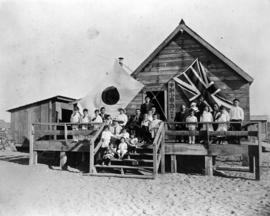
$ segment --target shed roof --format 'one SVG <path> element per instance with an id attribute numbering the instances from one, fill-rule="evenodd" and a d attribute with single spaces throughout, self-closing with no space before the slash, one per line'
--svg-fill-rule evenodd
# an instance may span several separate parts
<path id="1" fill-rule="evenodd" d="M 73 98 L 72 98 L 59 95 L 52 97 L 31 103 L 17 107 L 7 110 L 9 112 L 13 112 L 17 110 L 26 108 L 30 106 L 37 105 L 50 101 L 55 101 L 67 103 L 77 100 Z"/>
<path id="2" fill-rule="evenodd" d="M 227 65 L 243 78 L 245 80 L 249 83 L 251 84 L 253 82 L 253 78 L 247 73 L 244 71 L 233 62 L 225 56 L 219 51 L 211 45 L 195 32 L 185 24 L 184 20 L 182 19 L 179 24 L 171 34 L 153 51 L 138 67 L 132 74 L 132 76 L 134 76 L 140 72 L 146 67 L 149 62 L 153 60 L 160 51 L 171 42 L 176 35 L 181 31 L 185 31 L 187 33 L 204 47 L 207 49 L 216 56 Z"/>

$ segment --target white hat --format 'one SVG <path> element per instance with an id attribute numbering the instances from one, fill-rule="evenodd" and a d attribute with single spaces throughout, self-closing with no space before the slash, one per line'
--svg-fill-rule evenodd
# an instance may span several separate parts
<path id="1" fill-rule="evenodd" d="M 194 106 L 198 105 L 194 102 L 192 102 L 191 105 L 191 107 Z"/>

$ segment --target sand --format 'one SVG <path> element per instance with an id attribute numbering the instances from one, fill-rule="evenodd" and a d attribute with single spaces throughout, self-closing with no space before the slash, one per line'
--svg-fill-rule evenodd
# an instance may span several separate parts
<path id="1" fill-rule="evenodd" d="M 247 178 L 253 178 L 252 174 L 248 173 L 241 174 L 229 172 L 230 177 L 209 177 L 200 175 L 170 174 L 160 175 L 154 180 L 132 179 L 84 176 L 82 173 L 57 170 L 50 169 L 47 165 L 41 164 L 34 166 L 23 165 L 27 162 L 28 155 L 24 153 L 0 152 L 0 215 L 6 216 L 13 215 L 26 216 L 47 215 L 45 216 L 60 215 L 66 216 L 87 215 L 112 216 L 123 215 L 127 216 L 132 215 L 216 215 L 270 215 L 270 170 L 269 166 L 263 167 L 262 181 L 255 181 Z"/>

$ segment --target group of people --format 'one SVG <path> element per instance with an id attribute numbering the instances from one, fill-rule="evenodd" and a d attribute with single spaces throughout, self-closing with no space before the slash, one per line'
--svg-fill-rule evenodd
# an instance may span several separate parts
<path id="1" fill-rule="evenodd" d="M 120 107 L 118 115 L 113 118 L 110 114 L 106 113 L 106 108 L 102 107 L 94 111 L 94 117 L 90 117 L 87 109 L 83 109 L 83 115 L 81 115 L 77 106 L 74 106 L 74 110 L 70 120 L 71 123 L 77 123 L 72 126 L 73 130 L 85 129 L 89 129 L 90 123 L 105 123 L 103 131 L 101 134 L 101 139 L 100 158 L 102 158 L 102 163 L 110 163 L 111 159 L 115 157 L 121 159 L 123 159 L 129 156 L 129 153 L 136 153 L 136 149 L 137 147 L 150 144 L 153 140 L 161 122 L 155 106 L 150 102 L 150 97 L 146 96 L 145 99 L 145 103 L 142 104 L 140 108 L 136 109 L 135 114 L 130 117 L 128 117 L 124 109 Z M 78 141 L 79 137 L 73 135 L 73 141 Z M 82 124 L 79 129 L 78 123 Z M 93 128 L 94 127 L 99 127 L 94 124 Z"/>
<path id="2" fill-rule="evenodd" d="M 241 125 L 244 118 L 244 113 L 243 109 L 239 106 L 240 104 L 239 99 L 234 99 L 232 108 L 228 111 L 224 106 L 218 106 L 218 104 L 214 104 L 213 110 L 207 105 L 201 96 L 198 103 L 192 102 L 188 110 L 185 105 L 181 105 L 180 110 L 176 115 L 174 121 L 180 123 L 176 125 L 176 129 L 181 130 L 185 130 L 194 131 L 198 130 L 221 131 L 228 131 L 229 129 L 237 131 L 241 130 Z M 195 135 L 193 135 L 188 137 L 189 144 L 195 144 Z M 224 144 L 225 140 L 225 136 L 218 136 L 217 140 L 220 144 Z M 184 137 L 180 137 L 180 142 L 185 142 Z M 205 123 L 202 122 L 214 122 L 215 123 Z M 226 123 L 231 121 L 231 124 Z M 240 142 L 237 139 L 236 142 Z M 201 124 L 197 122 L 201 122 Z"/>

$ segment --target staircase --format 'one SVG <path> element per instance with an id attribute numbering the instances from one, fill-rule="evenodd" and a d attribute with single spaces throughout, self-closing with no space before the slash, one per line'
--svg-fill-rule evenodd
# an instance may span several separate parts
<path id="1" fill-rule="evenodd" d="M 92 167 L 90 165 L 90 175 L 101 176 L 123 177 L 132 178 L 146 178 L 151 179 L 155 178 L 158 172 L 162 160 L 164 164 L 165 151 L 164 146 L 164 124 L 162 123 L 157 131 L 155 138 L 152 144 L 140 147 L 137 147 L 135 153 L 129 153 L 128 159 L 119 159 L 113 158 L 110 164 L 106 165 L 103 165 L 99 163 L 95 163 Z M 99 146 L 94 144 L 95 145 L 94 154 L 94 158 L 99 149 Z M 90 148 L 90 159 L 91 157 L 91 146 Z"/>

